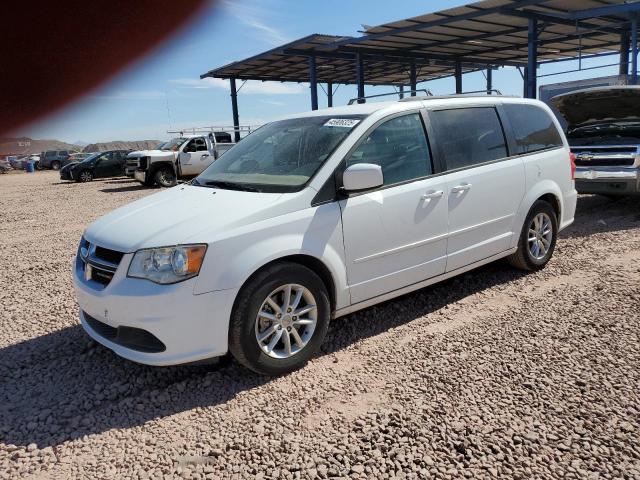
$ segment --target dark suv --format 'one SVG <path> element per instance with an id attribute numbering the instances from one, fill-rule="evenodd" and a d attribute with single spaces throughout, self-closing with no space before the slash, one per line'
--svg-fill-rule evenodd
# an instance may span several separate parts
<path id="1" fill-rule="evenodd" d="M 38 168 L 41 169 L 47 168 L 48 169 L 58 170 L 69 162 L 70 155 L 75 152 L 73 152 L 66 150 L 53 150 L 49 151 L 45 151 L 41 153 L 40 158 L 38 165 Z"/>
<path id="2" fill-rule="evenodd" d="M 125 159 L 130 150 L 113 150 L 102 152 L 94 153 L 81 162 L 74 162 L 67 165 L 60 170 L 60 179 L 81 182 L 88 182 L 96 178 L 103 178 L 121 176 L 125 176 Z"/>

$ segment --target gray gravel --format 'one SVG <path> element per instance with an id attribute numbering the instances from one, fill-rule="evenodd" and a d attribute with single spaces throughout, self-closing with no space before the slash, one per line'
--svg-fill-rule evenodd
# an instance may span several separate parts
<path id="1" fill-rule="evenodd" d="M 302 370 L 278 379 L 256 376 L 233 363 L 210 367 L 151 368 L 126 362 L 88 339 L 78 324 L 70 277 L 71 263 L 83 228 L 96 217 L 120 205 L 153 192 L 127 180 L 109 180 L 83 184 L 60 184 L 54 171 L 0 176 L 0 478 L 333 478 L 640 478 L 640 199 L 610 201 L 601 197 L 580 197 L 576 224 L 562 234 L 553 260 L 543 272 L 525 275 L 500 263 L 333 322 L 323 352 Z"/>

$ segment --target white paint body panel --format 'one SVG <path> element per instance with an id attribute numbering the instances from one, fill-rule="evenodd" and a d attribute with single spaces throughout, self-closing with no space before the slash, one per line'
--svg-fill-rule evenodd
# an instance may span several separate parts
<path id="1" fill-rule="evenodd" d="M 342 217 L 348 276 L 352 302 L 357 303 L 418 281 L 444 273 L 446 264 L 447 232 L 447 199 L 445 195 L 446 181 L 443 177 L 435 177 L 357 196 L 341 201 Z M 423 194 L 442 191 L 443 196 L 423 200 Z"/>
<path id="2" fill-rule="evenodd" d="M 515 232 L 520 233 L 522 225 L 515 222 L 515 215 L 525 193 L 524 167 L 520 157 L 452 173 L 447 175 L 449 225 L 447 251 L 447 271 L 451 271 L 507 250 L 510 245 L 511 236 Z"/>
<path id="3" fill-rule="evenodd" d="M 494 97 L 480 98 L 459 98 L 364 104 L 305 113 L 298 116 L 367 114 L 303 189 L 294 193 L 255 193 L 180 185 L 131 203 L 100 218 L 86 229 L 85 239 L 100 246 L 125 253 L 110 284 L 100 290 L 75 270 L 74 281 L 80 310 L 112 326 L 131 326 L 146 329 L 165 342 L 167 350 L 161 353 L 143 353 L 114 344 L 96 333 L 80 318 L 89 335 L 124 357 L 138 362 L 159 365 L 183 363 L 223 354 L 227 351 L 228 323 L 237 294 L 248 278 L 267 263 L 294 255 L 305 255 L 323 263 L 334 282 L 334 316 L 340 316 L 448 278 L 514 252 L 523 223 L 532 204 L 543 195 L 553 194 L 560 206 L 560 228 L 572 223 L 577 197 L 570 174 L 568 145 L 563 148 L 517 157 L 461 171 L 446 173 L 314 206 L 312 200 L 358 140 L 379 120 L 401 112 L 415 111 L 420 105 L 457 106 L 532 101 Z M 177 284 L 164 286 L 126 276 L 133 253 L 141 248 L 205 242 L 208 247 L 199 276 Z M 472 189 L 452 193 L 453 188 L 468 182 Z M 442 191 L 442 195 L 424 199 L 423 195 Z"/>

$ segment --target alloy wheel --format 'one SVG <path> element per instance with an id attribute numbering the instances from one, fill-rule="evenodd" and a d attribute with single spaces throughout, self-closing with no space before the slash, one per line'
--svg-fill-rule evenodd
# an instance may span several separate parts
<path id="1" fill-rule="evenodd" d="M 552 223 L 550 217 L 545 213 L 541 212 L 534 216 L 530 224 L 528 234 L 528 246 L 530 255 L 537 260 L 543 259 L 547 254 L 552 243 L 553 233 Z"/>
<path id="2" fill-rule="evenodd" d="M 255 335 L 257 343 L 263 352 L 273 358 L 285 359 L 297 354 L 306 346 L 312 337 L 317 324 L 317 305 L 314 297 L 310 290 L 301 285 L 295 284 L 286 284 L 272 291 L 262 303 L 255 320 Z"/>

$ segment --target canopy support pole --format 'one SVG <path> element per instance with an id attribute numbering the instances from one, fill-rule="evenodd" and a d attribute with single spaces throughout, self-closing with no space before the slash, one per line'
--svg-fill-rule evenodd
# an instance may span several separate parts
<path id="1" fill-rule="evenodd" d="M 631 79 L 630 83 L 633 85 L 637 85 L 638 49 L 638 18 L 634 15 L 631 22 L 631 50 L 632 54 L 631 63 Z"/>
<path id="2" fill-rule="evenodd" d="M 527 68 L 526 97 L 534 99 L 538 96 L 536 94 L 537 86 L 537 58 L 538 36 L 538 28 L 536 19 L 530 18 L 528 22 L 528 59 Z"/>
<path id="3" fill-rule="evenodd" d="M 315 56 L 308 56 L 309 77 L 311 100 L 311 110 L 318 110 L 318 100 L 317 81 L 317 77 L 316 60 Z"/>
<path id="4" fill-rule="evenodd" d="M 411 88 L 410 96 L 413 96 L 412 97 L 416 96 L 417 84 L 417 75 L 415 62 L 411 62 L 410 67 L 410 90 Z"/>
<path id="5" fill-rule="evenodd" d="M 628 75 L 629 71 L 629 58 L 630 38 L 629 31 L 624 31 L 620 36 L 620 56 L 619 71 L 619 75 Z"/>
<path id="6" fill-rule="evenodd" d="M 486 89 L 488 94 L 492 94 L 491 93 L 493 89 L 492 74 L 492 68 L 491 65 L 488 69 L 487 67 L 486 76 Z"/>
<path id="7" fill-rule="evenodd" d="M 456 94 L 462 94 L 463 90 L 462 89 L 462 68 L 461 64 L 458 60 L 455 64 L 455 90 Z"/>
<path id="8" fill-rule="evenodd" d="M 360 52 L 357 52 L 355 57 L 356 65 L 356 75 L 357 91 L 358 103 L 365 103 L 365 99 L 363 97 L 365 96 L 364 77 L 364 67 L 362 55 Z"/>
<path id="9" fill-rule="evenodd" d="M 399 87 L 399 99 L 403 99 L 404 97 L 404 87 L 405 86 L 401 85 Z"/>
<path id="10" fill-rule="evenodd" d="M 230 78 L 230 92 L 232 107 L 232 111 L 234 131 L 234 138 L 236 143 L 240 141 L 239 118 L 237 98 L 236 79 L 234 78 Z"/>
<path id="11" fill-rule="evenodd" d="M 327 104 L 328 108 L 334 107 L 333 106 L 333 86 L 332 82 L 327 82 Z"/>

